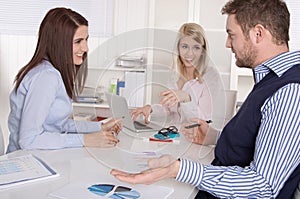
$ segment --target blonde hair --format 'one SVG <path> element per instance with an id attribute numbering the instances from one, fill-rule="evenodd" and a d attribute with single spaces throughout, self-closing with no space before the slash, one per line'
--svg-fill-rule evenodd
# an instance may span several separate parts
<path id="1" fill-rule="evenodd" d="M 205 35 L 204 30 L 199 24 L 193 23 L 186 23 L 181 26 L 179 30 L 179 34 L 177 40 L 177 50 L 179 53 L 179 45 L 180 41 L 183 37 L 190 36 L 197 42 L 202 45 L 203 50 L 199 61 L 199 65 L 195 66 L 194 74 L 194 78 L 198 78 L 198 82 L 202 82 L 202 78 L 206 70 L 207 66 L 208 47 L 208 43 L 206 38 Z M 183 75 L 185 66 L 184 65 L 179 55 L 177 57 L 177 68 L 179 72 L 181 78 Z"/>

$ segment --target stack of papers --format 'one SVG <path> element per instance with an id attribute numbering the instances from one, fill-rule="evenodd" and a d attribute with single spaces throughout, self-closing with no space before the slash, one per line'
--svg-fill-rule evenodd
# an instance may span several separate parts
<path id="1" fill-rule="evenodd" d="M 130 68 L 138 67 L 142 67 L 144 65 L 146 61 L 145 57 L 141 56 L 131 56 L 126 55 L 119 57 L 116 61 L 116 66 Z"/>
<path id="2" fill-rule="evenodd" d="M 36 157 L 29 154 L 30 155 L 26 155 L 18 157 L 10 158 L 0 159 L 0 189 L 2 189 L 21 184 L 23 184 L 39 180 L 51 178 L 59 175 L 44 162 Z"/>

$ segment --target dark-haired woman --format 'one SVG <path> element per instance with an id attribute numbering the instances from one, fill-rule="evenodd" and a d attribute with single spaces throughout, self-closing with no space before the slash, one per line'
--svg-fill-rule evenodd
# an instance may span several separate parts
<path id="1" fill-rule="evenodd" d="M 31 60 L 18 73 L 15 80 L 15 86 L 10 96 L 10 102 L 11 110 L 8 123 L 10 132 L 9 146 L 7 152 L 10 152 L 21 149 L 55 149 L 73 147 L 91 146 L 96 147 L 113 147 L 118 141 L 112 132 L 119 132 L 122 126 L 122 122 L 114 122 L 117 120 L 112 120 L 104 124 L 100 122 L 82 121 L 76 121 L 70 118 L 72 111 L 72 102 L 81 91 L 85 82 L 87 67 L 87 63 L 86 59 L 88 50 L 88 21 L 78 13 L 70 9 L 64 8 L 54 8 L 49 11 L 44 18 L 40 26 L 37 45 L 35 52 Z"/>

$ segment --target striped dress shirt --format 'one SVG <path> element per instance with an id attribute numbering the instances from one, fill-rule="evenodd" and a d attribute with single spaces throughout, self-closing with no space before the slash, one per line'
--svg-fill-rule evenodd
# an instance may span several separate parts
<path id="1" fill-rule="evenodd" d="M 233 166 L 220 166 L 204 165 L 184 159 L 181 160 L 180 167 L 176 180 L 190 184 L 221 198 L 273 198 L 278 195 L 285 182 L 293 171 L 300 163 L 300 84 L 295 83 L 291 83 L 282 87 L 266 100 L 261 108 L 262 119 L 255 145 L 255 153 L 252 161 L 249 166 L 245 167 Z M 254 68 L 255 83 L 259 82 L 271 71 L 275 72 L 279 77 L 293 66 L 300 63 L 300 51 L 283 53 Z"/>

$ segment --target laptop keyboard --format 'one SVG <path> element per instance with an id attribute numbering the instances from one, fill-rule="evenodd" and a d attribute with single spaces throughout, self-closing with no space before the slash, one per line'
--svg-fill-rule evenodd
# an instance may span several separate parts
<path id="1" fill-rule="evenodd" d="M 153 129 L 147 125 L 137 121 L 134 121 L 134 125 L 136 129 Z"/>

